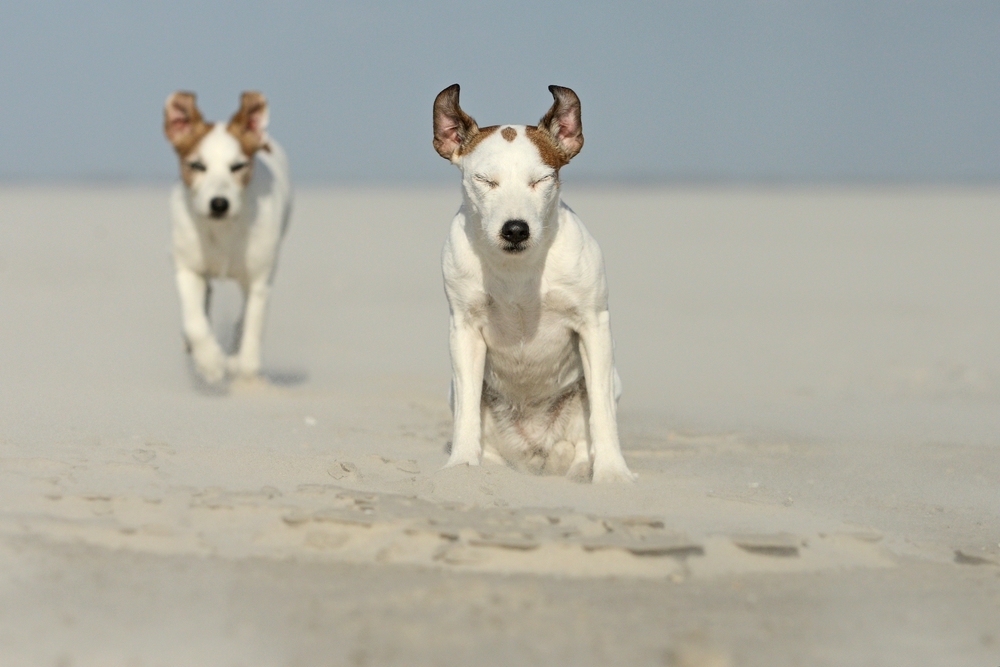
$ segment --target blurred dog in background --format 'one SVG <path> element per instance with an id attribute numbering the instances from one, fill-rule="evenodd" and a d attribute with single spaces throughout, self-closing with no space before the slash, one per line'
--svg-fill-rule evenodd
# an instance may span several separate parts
<path id="1" fill-rule="evenodd" d="M 164 113 L 164 132 L 179 156 L 181 181 L 172 192 L 173 248 L 185 338 L 197 372 L 207 383 L 219 383 L 229 376 L 245 379 L 257 379 L 261 365 L 261 343 L 265 313 L 279 249 L 290 216 L 291 192 L 288 164 L 284 151 L 267 133 L 269 104 L 260 92 L 243 92 L 240 108 L 226 125 L 205 122 L 196 104 L 194 93 L 176 92 L 168 97 Z M 238 283 L 244 298 L 235 354 L 227 357 L 213 333 L 208 317 L 212 279 L 231 279 Z"/>

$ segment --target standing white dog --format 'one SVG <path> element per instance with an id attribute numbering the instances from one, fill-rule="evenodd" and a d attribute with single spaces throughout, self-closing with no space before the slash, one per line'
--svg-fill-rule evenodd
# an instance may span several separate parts
<path id="1" fill-rule="evenodd" d="M 289 221 L 291 193 L 287 159 L 281 147 L 267 135 L 268 107 L 264 96 L 256 92 L 244 92 L 240 107 L 226 126 L 204 122 L 192 93 L 176 92 L 166 100 L 164 130 L 180 159 L 181 182 L 174 189 L 171 201 L 173 225 L 173 251 L 182 311 L 184 335 L 198 373 L 209 383 L 221 382 L 228 373 L 246 379 L 257 378 L 261 363 L 261 341 L 266 307 L 280 242 Z M 214 336 L 207 316 L 212 279 L 234 279 L 245 295 L 237 353 L 228 359 Z"/>
<path id="2" fill-rule="evenodd" d="M 611 482 L 635 480 L 620 451 L 616 415 L 620 384 L 614 367 L 605 273 L 600 249 L 573 211 L 560 201 L 558 170 L 580 151 L 583 141 L 579 98 L 570 88 L 548 87 L 556 101 L 537 126 L 509 125 L 481 128 L 459 107 L 459 85 L 441 91 L 434 103 L 434 148 L 462 171 L 464 202 L 453 221 L 443 254 L 443 274 L 451 312 L 450 345 L 453 367 L 452 398 L 454 429 L 449 465 L 478 465 L 484 457 L 538 473 L 565 474 L 572 479 Z"/>

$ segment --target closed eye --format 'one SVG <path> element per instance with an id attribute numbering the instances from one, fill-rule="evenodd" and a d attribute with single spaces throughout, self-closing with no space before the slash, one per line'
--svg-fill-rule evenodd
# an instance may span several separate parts
<path id="1" fill-rule="evenodd" d="M 235 173 L 249 166 L 249 162 L 242 162 L 230 166 L 231 173 Z"/>
<path id="2" fill-rule="evenodd" d="M 473 177 L 475 181 L 482 183 L 486 185 L 491 189 L 496 189 L 499 185 L 499 183 L 483 175 L 477 175 Z"/>
<path id="3" fill-rule="evenodd" d="M 203 172 L 207 170 L 206 166 L 203 162 L 199 161 L 194 161 L 187 164 L 187 166 L 192 170 L 195 171 Z"/>
<path id="4" fill-rule="evenodd" d="M 551 180 L 554 178 L 554 174 L 548 174 L 544 176 L 529 183 L 530 187 L 534 188 L 540 184 Z"/>

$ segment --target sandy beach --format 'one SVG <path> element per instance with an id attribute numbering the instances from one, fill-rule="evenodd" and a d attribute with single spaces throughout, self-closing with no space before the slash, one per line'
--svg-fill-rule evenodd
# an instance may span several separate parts
<path id="1" fill-rule="evenodd" d="M 449 435 L 447 313 L 438 260 L 448 224 L 461 199 L 456 188 L 301 188 L 282 252 L 264 342 L 265 385 L 208 389 L 195 381 L 184 351 L 169 247 L 168 186 L 2 187 L 0 196 L 0 665 L 68 667 L 190 665 L 662 665 L 674 667 L 1000 665 L 1000 190 L 993 188 L 896 187 L 609 187 L 568 182 L 563 196 L 603 246 L 608 275 L 617 364 L 624 386 L 619 415 L 624 455 L 639 479 L 635 486 L 592 486 L 495 467 L 441 469 Z M 213 314 L 220 337 L 227 337 L 238 314 L 235 286 L 220 287 Z"/>

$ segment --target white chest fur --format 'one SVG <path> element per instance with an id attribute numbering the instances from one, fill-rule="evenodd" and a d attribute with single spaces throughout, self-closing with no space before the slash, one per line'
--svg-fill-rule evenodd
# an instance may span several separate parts
<path id="1" fill-rule="evenodd" d="M 556 399 L 584 376 L 574 320 L 564 307 L 565 301 L 559 294 L 550 292 L 546 294 L 537 293 L 520 301 L 508 302 L 489 296 L 483 312 L 482 331 L 487 347 L 484 380 L 494 391 L 513 403 L 522 405 L 545 403 Z"/>

